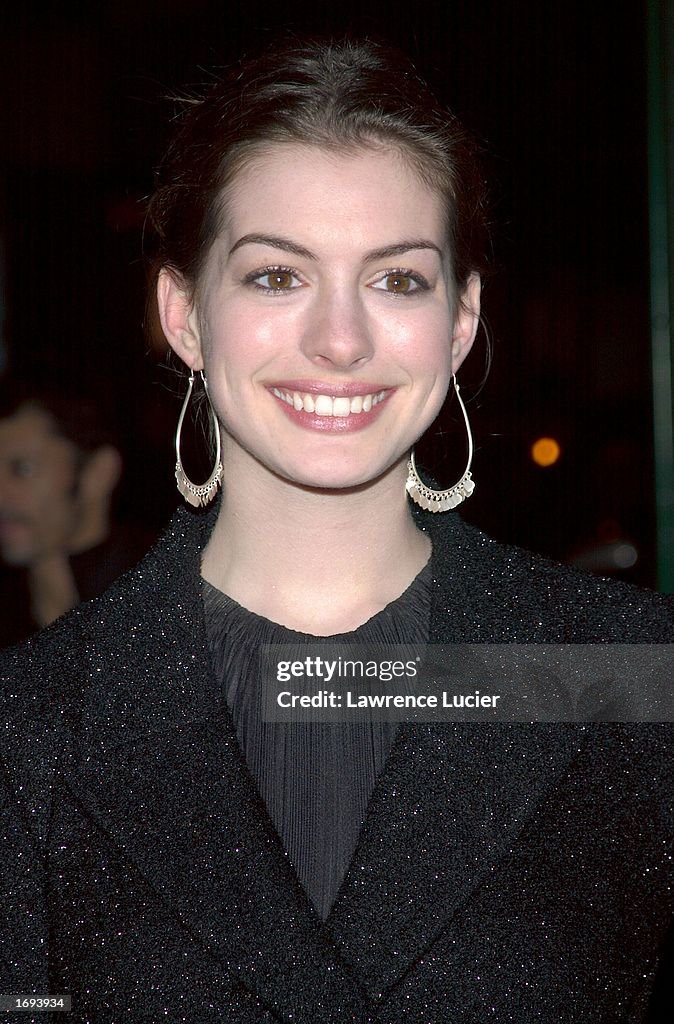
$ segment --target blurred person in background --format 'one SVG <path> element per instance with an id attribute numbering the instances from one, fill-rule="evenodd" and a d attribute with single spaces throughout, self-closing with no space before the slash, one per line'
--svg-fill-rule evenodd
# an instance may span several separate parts
<path id="1" fill-rule="evenodd" d="M 138 560 L 146 545 L 138 532 L 117 525 L 113 515 L 113 498 L 123 473 L 122 455 L 96 401 L 78 396 L 72 398 L 7 382 L 0 393 L 0 555 L 3 565 L 0 575 L 0 646 L 8 646 L 45 627 L 79 603 L 103 592 L 113 580 Z"/>

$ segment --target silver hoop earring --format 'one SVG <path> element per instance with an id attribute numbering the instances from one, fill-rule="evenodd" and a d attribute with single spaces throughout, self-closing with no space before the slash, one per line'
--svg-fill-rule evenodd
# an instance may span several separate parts
<path id="1" fill-rule="evenodd" d="M 206 505 L 212 500 L 222 479 L 223 471 L 221 460 L 221 448 L 219 424 L 209 397 L 207 380 L 203 371 L 199 371 L 207 398 L 216 439 L 216 449 L 215 464 L 212 472 L 208 479 L 201 485 L 194 484 L 187 476 L 182 464 L 180 452 L 182 424 L 191 398 L 195 377 L 193 369 L 190 374 L 187 390 L 178 421 L 175 440 L 176 456 L 175 476 L 178 490 L 185 500 L 194 507 L 198 507 Z"/>
<path id="2" fill-rule="evenodd" d="M 406 483 L 406 490 L 411 499 L 421 507 L 431 512 L 443 512 L 454 508 L 471 495 L 475 487 L 470 470 L 473 454 L 473 441 L 468 416 L 463 402 L 460 396 L 460 389 L 454 373 L 452 379 L 457 399 L 463 415 L 468 439 L 468 458 L 466 468 L 460 480 L 450 488 L 443 490 L 438 490 L 430 488 L 421 481 L 415 463 L 414 452 L 411 453 L 408 463 L 408 475 Z"/>

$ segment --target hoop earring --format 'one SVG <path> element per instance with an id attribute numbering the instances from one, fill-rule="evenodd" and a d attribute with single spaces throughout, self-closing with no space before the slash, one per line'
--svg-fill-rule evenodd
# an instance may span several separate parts
<path id="1" fill-rule="evenodd" d="M 420 478 L 417 470 L 413 450 L 408 461 L 408 475 L 406 483 L 406 490 L 411 499 L 419 506 L 433 513 L 447 511 L 456 507 L 472 494 L 475 487 L 470 471 L 473 455 L 473 442 L 468 415 L 460 395 L 460 389 L 454 372 L 452 378 L 457 399 L 463 415 L 468 439 L 468 458 L 466 468 L 460 480 L 450 488 L 443 490 L 432 489 L 423 483 Z"/>
<path id="2" fill-rule="evenodd" d="M 191 398 L 195 377 L 193 369 L 190 374 L 187 390 L 178 421 L 175 440 L 176 456 L 175 478 L 178 490 L 185 500 L 194 507 L 205 506 L 212 500 L 222 479 L 223 469 L 221 461 L 221 448 L 219 424 L 209 397 L 207 380 L 203 371 L 199 371 L 207 398 L 216 439 L 216 449 L 215 464 L 212 472 L 208 479 L 201 485 L 194 484 L 187 476 L 183 467 L 180 454 L 181 434 L 184 418 Z"/>

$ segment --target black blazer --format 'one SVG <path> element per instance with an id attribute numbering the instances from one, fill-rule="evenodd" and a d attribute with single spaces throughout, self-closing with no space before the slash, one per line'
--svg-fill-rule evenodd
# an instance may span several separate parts
<path id="1" fill-rule="evenodd" d="M 2 817 L 3 855 L 0 993 L 71 993 L 74 1021 L 346 1022 L 441 1024 L 645 1021 L 670 910 L 667 894 L 671 881 L 671 759 L 669 727 L 654 725 L 403 724 L 373 796 L 353 861 L 327 923 L 320 922 L 294 875 L 242 757 L 225 702 L 210 669 L 200 595 L 199 555 L 214 518 L 181 511 L 154 552 L 102 597 L 80 608 L 2 660 Z M 419 518 L 434 542 L 436 577 L 430 639 L 436 642 L 674 641 L 671 601 L 617 584 L 608 584 L 494 543 L 452 516 Z"/>

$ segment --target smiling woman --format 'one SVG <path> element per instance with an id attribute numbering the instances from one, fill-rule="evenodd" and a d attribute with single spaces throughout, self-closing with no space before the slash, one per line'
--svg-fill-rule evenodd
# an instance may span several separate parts
<path id="1" fill-rule="evenodd" d="M 197 289 L 166 268 L 159 276 L 160 314 L 168 341 L 191 368 L 207 373 L 210 396 L 221 426 L 225 500 L 203 559 L 205 578 L 249 609 L 293 628 L 331 634 L 358 626 L 401 593 L 428 560 L 428 549 L 406 511 L 404 498 L 408 456 L 415 441 L 435 419 L 444 401 L 451 374 L 458 369 L 475 336 L 479 306 L 479 279 L 472 275 L 458 304 L 454 299 L 442 201 L 397 151 L 375 143 L 338 153 L 298 143 L 278 145 L 250 159 L 230 185 L 222 230 L 211 246 Z M 289 574 L 290 549 L 270 537 L 246 560 L 229 557 L 239 546 L 236 524 L 242 522 L 252 487 L 259 504 L 284 508 L 290 501 L 308 526 L 321 522 L 321 540 Z M 345 515 L 345 490 L 367 487 L 367 499 L 381 508 L 376 537 L 369 545 L 374 563 L 344 566 L 336 553 L 321 569 L 319 588 L 329 581 L 334 603 L 325 608 L 316 592 L 316 559 L 331 545 L 328 517 Z M 385 536 L 403 553 L 399 574 L 384 573 Z M 290 582 L 272 590 L 262 585 L 261 569 Z M 378 581 L 373 589 L 364 584 L 367 572 Z M 348 503 L 362 506 L 364 491 Z M 399 499 L 386 500 L 394 488 Z"/>
<path id="2" fill-rule="evenodd" d="M 161 1019 L 244 1022 L 473 1024 L 477 1021 L 657 1021 L 656 974 L 667 929 L 671 825 L 665 813 L 670 766 L 664 726 L 557 724 L 528 710 L 526 723 L 507 718 L 508 661 L 479 654 L 482 644 L 657 643 L 659 667 L 674 638 L 671 601 L 591 578 L 496 543 L 441 510 L 455 506 L 472 492 L 471 464 L 455 487 L 439 492 L 417 475 L 412 449 L 453 389 L 471 434 L 456 378 L 478 330 L 484 227 L 484 189 L 465 130 L 437 104 L 406 59 L 372 43 L 293 44 L 239 65 L 184 110 L 150 205 L 160 317 L 167 339 L 190 373 L 178 430 L 176 477 L 180 491 L 197 507 L 223 491 L 207 513 L 178 512 L 159 546 L 123 581 L 9 659 L 3 699 L 8 927 L 0 946 L 1 991 L 70 993 L 74 1020 Z M 203 379 L 218 443 L 214 472 L 203 485 L 187 479 L 180 454 L 180 427 L 197 378 Z M 347 702 L 351 708 L 451 708 L 441 721 L 339 717 Z M 532 679 L 533 692 L 554 697 L 564 680 L 557 667 Z M 492 695 L 484 721 L 460 718 L 480 691 Z M 273 713 L 297 706 L 309 713 L 293 721 Z M 299 667 L 288 684 L 278 666 Z"/>

